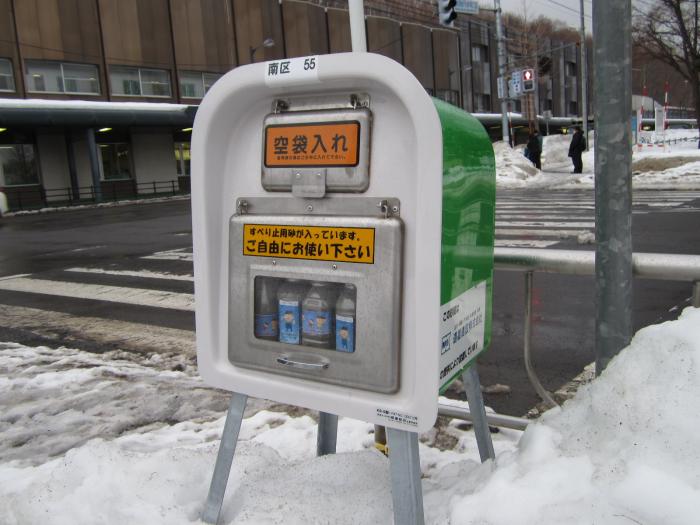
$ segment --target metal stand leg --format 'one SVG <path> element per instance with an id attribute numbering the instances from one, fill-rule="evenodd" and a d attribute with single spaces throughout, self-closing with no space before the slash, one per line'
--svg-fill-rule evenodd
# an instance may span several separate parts
<path id="1" fill-rule="evenodd" d="M 410 432 L 386 428 L 389 444 L 389 453 L 392 488 L 392 494 L 394 514 L 394 523 L 398 525 L 424 525 L 424 516 L 420 465 L 418 445 L 418 434 Z"/>
<path id="2" fill-rule="evenodd" d="M 217 457 L 216 463 L 202 517 L 202 521 L 211 524 L 217 523 L 225 492 L 235 451 L 247 398 L 245 394 L 233 393 L 229 407 Z"/>
<path id="3" fill-rule="evenodd" d="M 473 426 L 482 463 L 490 459 L 495 459 L 495 454 L 486 416 L 484 403 L 480 387 L 480 383 L 475 362 L 464 373 L 462 377 L 464 385 L 470 412 L 472 416 Z"/>
<path id="4" fill-rule="evenodd" d="M 329 454 L 335 454 L 336 450 L 337 435 L 338 415 L 323 412 L 319 412 L 319 417 L 317 438 L 317 456 L 321 456 Z"/>

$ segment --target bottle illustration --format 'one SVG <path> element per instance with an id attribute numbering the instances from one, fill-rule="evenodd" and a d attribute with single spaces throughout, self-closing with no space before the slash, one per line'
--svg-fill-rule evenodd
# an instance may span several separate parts
<path id="1" fill-rule="evenodd" d="M 300 344 L 301 340 L 301 309 L 303 297 L 304 287 L 301 281 L 297 279 L 287 279 L 280 287 L 277 294 L 278 302 L 279 341 L 288 344 Z"/>
<path id="2" fill-rule="evenodd" d="M 256 277 L 255 281 L 254 320 L 254 333 L 257 338 L 276 341 L 278 340 L 278 325 L 277 294 L 278 280 L 267 277 Z"/>
<path id="3" fill-rule="evenodd" d="M 355 287 L 350 284 L 345 284 L 337 300 L 335 307 L 335 347 L 337 351 L 354 353 L 355 347 L 356 296 Z"/>
<path id="4" fill-rule="evenodd" d="M 333 314 L 331 285 L 329 283 L 313 282 L 302 304 L 302 344 L 322 348 L 332 348 L 333 341 L 332 334 L 332 316 Z"/>

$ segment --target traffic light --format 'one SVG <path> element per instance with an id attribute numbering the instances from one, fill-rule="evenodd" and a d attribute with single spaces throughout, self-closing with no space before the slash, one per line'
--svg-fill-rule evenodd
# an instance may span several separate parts
<path id="1" fill-rule="evenodd" d="M 454 27 L 453 21 L 458 17 L 454 9 L 458 0 L 438 0 L 438 16 L 440 25 L 448 27 Z"/>
<path id="2" fill-rule="evenodd" d="M 522 92 L 531 92 L 535 90 L 535 74 L 534 69 L 526 69 L 522 71 Z"/>

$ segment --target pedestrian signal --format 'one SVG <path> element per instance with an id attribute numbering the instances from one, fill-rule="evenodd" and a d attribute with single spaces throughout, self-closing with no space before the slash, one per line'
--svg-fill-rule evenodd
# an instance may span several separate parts
<path id="1" fill-rule="evenodd" d="M 525 69 L 522 73 L 522 92 L 531 92 L 535 90 L 535 74 L 534 69 Z"/>

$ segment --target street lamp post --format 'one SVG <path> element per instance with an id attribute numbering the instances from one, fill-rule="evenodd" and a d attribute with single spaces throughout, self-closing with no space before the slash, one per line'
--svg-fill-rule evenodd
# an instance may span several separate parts
<path id="1" fill-rule="evenodd" d="M 275 40 L 267 36 L 260 45 L 254 47 L 252 46 L 249 47 L 250 57 L 250 63 L 255 62 L 255 53 L 261 48 L 269 48 L 275 46 Z"/>

